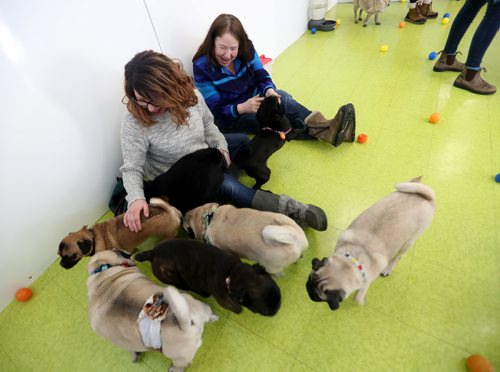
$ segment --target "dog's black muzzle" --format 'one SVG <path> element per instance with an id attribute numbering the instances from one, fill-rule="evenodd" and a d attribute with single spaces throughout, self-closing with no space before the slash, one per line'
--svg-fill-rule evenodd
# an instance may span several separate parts
<path id="1" fill-rule="evenodd" d="M 309 276 L 308 280 L 306 284 L 306 288 L 309 296 L 313 301 L 318 302 L 324 301 L 324 300 L 320 298 L 316 291 L 316 285 L 315 280 L 316 272 L 312 271 Z"/>
<path id="2" fill-rule="evenodd" d="M 74 255 L 70 256 L 62 256 L 61 259 L 60 264 L 63 268 L 68 269 L 72 268 L 74 266 L 78 263 L 80 259 Z"/>

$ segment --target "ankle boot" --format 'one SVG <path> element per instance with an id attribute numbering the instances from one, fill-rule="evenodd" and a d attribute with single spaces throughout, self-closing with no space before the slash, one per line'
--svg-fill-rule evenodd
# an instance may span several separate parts
<path id="1" fill-rule="evenodd" d="M 252 208 L 260 210 L 281 213 L 291 218 L 302 227 L 307 227 L 307 226 L 319 231 L 323 231 L 327 229 L 327 217 L 324 211 L 319 207 L 309 204 L 306 205 L 295 200 L 286 195 L 277 195 L 267 191 L 257 190 L 252 202 Z"/>
<path id="2" fill-rule="evenodd" d="M 336 147 L 340 145 L 344 141 L 349 142 L 353 142 L 355 137 L 355 129 L 356 125 L 355 110 L 353 105 L 351 103 L 341 106 L 334 118 L 329 120 L 325 118 L 321 112 L 317 111 L 311 113 L 304 121 L 308 128 L 310 135 L 314 137 L 327 142 Z"/>
<path id="3" fill-rule="evenodd" d="M 496 87 L 490 84 L 481 78 L 480 73 L 481 70 L 464 69 L 461 73 L 455 80 L 453 85 L 459 88 L 464 89 L 477 94 L 486 95 L 494 94 L 496 91 Z M 486 69 L 482 68 L 485 72 L 486 72 Z"/>
<path id="4" fill-rule="evenodd" d="M 405 18 L 405 21 L 415 24 L 420 25 L 425 23 L 427 19 L 421 15 L 420 14 L 419 9 L 416 5 L 414 2 L 414 4 L 410 4 L 410 6 L 415 6 L 410 8 Z"/>
<path id="5" fill-rule="evenodd" d="M 419 11 L 420 15 L 428 19 L 433 19 L 437 18 L 438 14 L 438 12 L 434 12 L 432 9 L 432 2 L 431 2 L 427 4 L 425 2 L 418 6 L 417 7 Z"/>
<path id="6" fill-rule="evenodd" d="M 453 71 L 460 72 L 465 69 L 465 64 L 456 60 L 456 54 L 447 54 L 441 50 L 439 59 L 436 62 L 432 70 L 436 72 Z"/>

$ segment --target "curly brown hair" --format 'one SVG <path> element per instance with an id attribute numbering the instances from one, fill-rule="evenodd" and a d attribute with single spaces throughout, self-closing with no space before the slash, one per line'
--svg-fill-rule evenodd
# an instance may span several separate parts
<path id="1" fill-rule="evenodd" d="M 197 104 L 198 100 L 194 88 L 194 84 L 192 80 L 183 69 L 179 61 L 173 60 L 165 55 L 151 50 L 147 50 L 136 54 L 125 66 L 125 79 L 124 86 L 127 99 L 126 104 L 129 111 L 136 118 L 145 126 L 150 126 L 154 123 L 152 116 L 147 107 L 142 107 L 137 103 L 135 92 L 146 99 L 152 102 L 154 106 L 165 109 L 170 112 L 172 119 L 178 126 L 187 124 L 188 114 L 188 108 Z"/>
<path id="2" fill-rule="evenodd" d="M 238 51 L 238 59 L 244 64 L 248 63 L 253 58 L 254 52 L 254 47 L 252 42 L 249 38 L 240 21 L 236 16 L 229 14 L 220 14 L 213 22 L 205 38 L 192 59 L 193 62 L 201 56 L 205 56 L 213 66 L 219 66 L 214 53 L 215 39 L 226 33 L 229 33 L 238 40 L 239 44 Z"/>

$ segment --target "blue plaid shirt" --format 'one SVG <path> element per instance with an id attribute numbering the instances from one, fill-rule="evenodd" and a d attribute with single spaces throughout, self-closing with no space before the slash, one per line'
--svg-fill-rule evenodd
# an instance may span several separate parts
<path id="1" fill-rule="evenodd" d="M 235 74 L 225 67 L 211 65 L 205 56 L 199 57 L 193 64 L 193 69 L 195 84 L 203 96 L 207 105 L 213 114 L 217 125 L 224 126 L 228 126 L 238 118 L 237 105 L 258 94 L 264 96 L 267 89 L 271 88 L 276 89 L 269 74 L 264 68 L 255 49 L 253 58 L 247 65 L 243 65 L 239 59 L 234 59 L 234 64 Z"/>

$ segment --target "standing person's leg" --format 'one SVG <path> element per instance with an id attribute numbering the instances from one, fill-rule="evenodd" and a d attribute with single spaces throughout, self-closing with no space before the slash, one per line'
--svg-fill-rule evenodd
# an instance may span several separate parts
<path id="1" fill-rule="evenodd" d="M 230 175 L 225 174 L 223 183 L 219 191 L 219 201 L 223 203 L 229 203 L 241 208 L 252 208 L 260 210 L 281 213 L 286 215 L 293 219 L 301 226 L 307 226 L 320 231 L 326 230 L 327 226 L 327 217 L 324 211 L 320 208 L 313 205 L 301 203 L 285 195 L 278 195 L 268 192 L 250 189 L 242 184 Z"/>
<path id="2" fill-rule="evenodd" d="M 299 103 L 288 93 L 282 90 L 276 90 L 281 96 L 281 103 L 283 104 L 286 115 L 290 119 L 293 128 L 307 128 L 310 136 L 301 136 L 297 139 L 308 139 L 312 137 L 328 142 L 335 146 L 339 146 L 343 141 L 354 142 L 356 119 L 354 106 L 350 103 L 340 107 L 335 117 L 329 120 L 322 114 L 318 110 L 313 112 Z"/>
<path id="3" fill-rule="evenodd" d="M 407 14 L 405 17 L 405 21 L 415 24 L 420 25 L 424 24 L 427 20 L 428 19 L 421 15 L 419 11 L 419 7 L 417 7 L 417 0 L 409 0 L 408 7 L 409 9 Z"/>
<path id="4" fill-rule="evenodd" d="M 454 86 L 479 94 L 492 94 L 496 92 L 496 87 L 483 80 L 480 75 L 482 59 L 492 41 L 496 35 L 500 27 L 500 3 L 494 3 L 490 0 L 487 7 L 485 15 L 479 25 L 474 34 L 469 50 L 468 57 L 466 63 L 466 69 L 457 78 L 454 83 Z"/>
<path id="5" fill-rule="evenodd" d="M 418 5 L 420 14 L 427 19 L 433 19 L 437 18 L 438 14 L 438 12 L 433 11 L 432 8 L 432 0 L 422 0 L 422 3 Z"/>
<path id="6" fill-rule="evenodd" d="M 453 71 L 460 72 L 465 69 L 465 64 L 456 60 L 457 48 L 465 33 L 466 32 L 481 8 L 486 4 L 487 0 L 466 0 L 466 1 L 458 13 L 452 25 L 444 48 L 441 52 L 440 58 L 436 62 L 432 70 L 436 72 Z"/>

